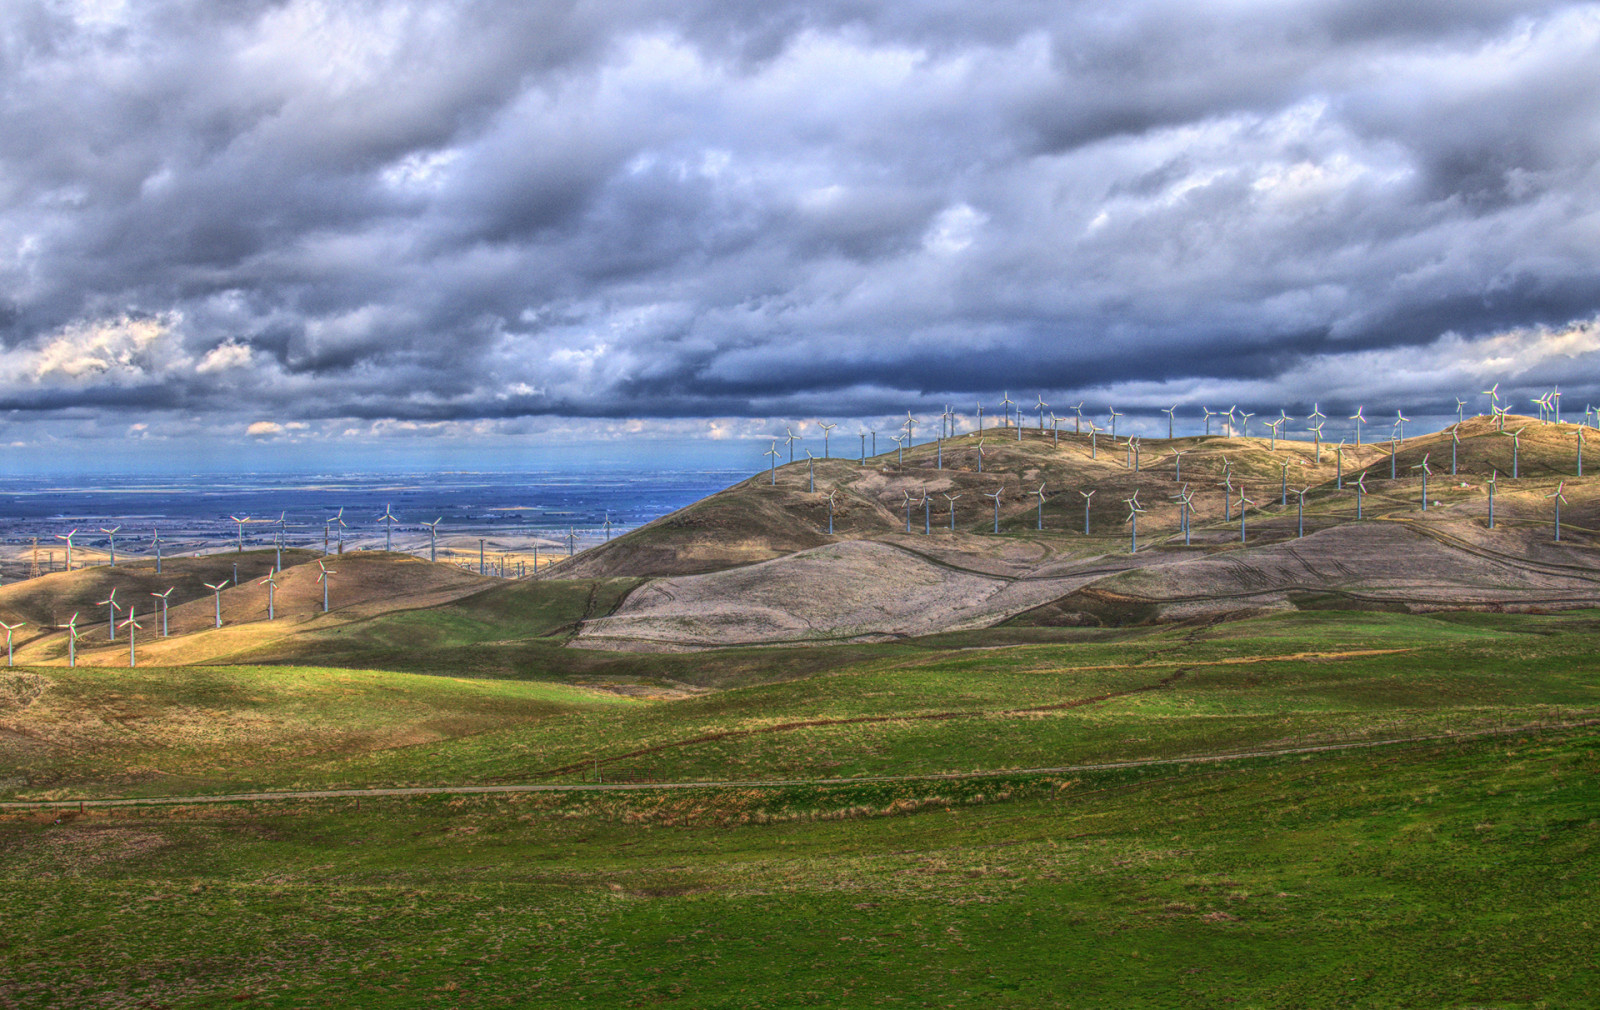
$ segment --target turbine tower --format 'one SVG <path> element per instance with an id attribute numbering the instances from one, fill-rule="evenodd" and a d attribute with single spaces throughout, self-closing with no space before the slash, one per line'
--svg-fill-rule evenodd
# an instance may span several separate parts
<path id="1" fill-rule="evenodd" d="M 1526 426 L 1511 432 L 1501 432 L 1512 439 L 1513 443 L 1513 479 L 1519 479 L 1519 464 L 1520 434 L 1524 431 Z"/>
<path id="2" fill-rule="evenodd" d="M 75 611 L 68 623 L 67 628 L 69 635 L 69 668 L 75 668 L 76 663 L 75 660 L 76 644 L 79 634 L 76 624 L 79 614 Z"/>
<path id="3" fill-rule="evenodd" d="M 827 496 L 828 504 L 828 535 L 834 535 L 834 521 L 835 497 L 837 493 L 837 489 L 829 492 Z"/>
<path id="4" fill-rule="evenodd" d="M 65 563 L 65 570 L 70 571 L 72 567 L 73 536 L 79 531 L 75 528 L 66 535 L 55 535 L 55 538 L 66 542 Z"/>
<path id="5" fill-rule="evenodd" d="M 1138 494 L 1137 489 L 1131 498 L 1123 501 L 1129 506 L 1129 513 L 1128 520 L 1130 524 L 1130 553 L 1137 553 L 1137 516 L 1146 511 L 1138 504 Z"/>
<path id="6" fill-rule="evenodd" d="M 1429 465 L 1429 454 L 1425 453 L 1420 463 L 1412 466 L 1411 469 L 1419 469 L 1421 477 L 1421 510 L 1425 512 L 1428 508 L 1427 482 L 1431 472 Z"/>
<path id="7" fill-rule="evenodd" d="M 819 427 L 824 431 L 825 459 L 830 458 L 830 454 L 829 441 L 831 432 L 838 424 L 832 423 L 819 422 Z"/>
<path id="8" fill-rule="evenodd" d="M 999 513 L 1000 499 L 1004 489 L 1003 486 L 994 492 L 984 492 L 984 495 L 992 498 L 994 502 L 994 518 L 993 533 L 999 534 Z"/>
<path id="9" fill-rule="evenodd" d="M 208 588 L 214 590 L 215 618 L 215 627 L 220 629 L 222 625 L 220 611 L 220 593 L 229 583 L 225 580 L 214 585 L 212 584 L 203 584 Z"/>
<path id="10" fill-rule="evenodd" d="M 174 591 L 175 586 L 161 593 L 153 593 L 149 594 L 161 600 L 162 637 L 168 637 L 168 610 L 170 594 Z"/>
<path id="11" fill-rule="evenodd" d="M 1366 422 L 1364 415 L 1364 406 L 1358 406 L 1357 412 L 1348 418 L 1356 422 L 1356 429 L 1355 448 L 1361 447 L 1362 427 Z"/>
<path id="12" fill-rule="evenodd" d="M 26 625 L 25 620 L 14 625 L 0 621 L 0 628 L 4 629 L 6 633 L 6 637 L 7 655 L 8 659 L 7 666 L 10 667 L 14 666 L 13 644 L 13 635 L 16 630 Z"/>
<path id="13" fill-rule="evenodd" d="M 776 447 L 777 441 L 774 439 L 769 450 L 763 454 L 771 457 L 769 465 L 770 484 L 775 486 L 775 472 L 776 460 L 780 454 Z M 863 463 L 864 461 L 864 440 L 863 442 Z"/>
<path id="14" fill-rule="evenodd" d="M 1045 483 L 1041 483 L 1035 493 L 1038 499 L 1036 529 L 1042 532 L 1042 516 L 1043 506 L 1046 500 L 1045 489 Z"/>
<path id="15" fill-rule="evenodd" d="M 1169 414 L 1169 441 L 1174 438 L 1175 412 L 1179 405 L 1175 403 L 1172 407 L 1163 409 L 1162 412 Z"/>
<path id="16" fill-rule="evenodd" d="M 236 522 L 238 539 L 237 544 L 237 553 L 242 553 L 242 532 L 243 526 L 251 520 L 248 516 L 242 518 L 230 515 L 230 519 Z"/>
<path id="17" fill-rule="evenodd" d="M 382 516 L 378 517 L 376 521 L 382 522 L 386 523 L 386 533 L 385 552 L 392 552 L 392 532 L 393 524 L 400 520 L 392 515 L 392 507 L 386 503 L 386 511 Z"/>
<path id="18" fill-rule="evenodd" d="M 1240 532 L 1241 543 L 1246 543 L 1246 519 L 1247 507 L 1256 503 L 1252 500 L 1247 498 L 1245 486 L 1241 484 L 1239 491 L 1239 500 L 1238 504 L 1239 510 Z"/>
<path id="19" fill-rule="evenodd" d="M 1566 496 L 1561 492 L 1566 490 L 1566 483 L 1564 479 L 1545 498 L 1555 498 L 1555 543 L 1562 543 L 1562 504 L 1566 502 Z M 6 652 L 10 656 L 11 646 L 11 632 L 6 630 L 5 641 Z"/>
<path id="20" fill-rule="evenodd" d="M 274 577 L 274 573 L 270 573 L 258 584 L 265 585 L 268 589 L 268 618 L 269 622 L 275 619 L 275 591 L 277 584 Z"/>
<path id="21" fill-rule="evenodd" d="M 442 515 L 430 523 L 426 522 L 422 524 L 429 530 L 430 538 L 430 562 L 436 562 L 436 548 L 437 528 L 442 520 Z"/>
<path id="22" fill-rule="evenodd" d="M 130 606 L 127 619 L 122 622 L 122 626 L 128 630 L 129 650 L 129 664 L 130 668 L 137 666 L 136 653 L 136 630 L 142 630 L 142 626 L 136 619 L 135 609 Z"/>
<path id="23" fill-rule="evenodd" d="M 1109 428 L 1109 432 L 1112 438 L 1116 439 L 1116 422 L 1117 418 L 1125 415 L 1121 412 L 1119 412 L 1113 407 L 1108 407 L 1108 415 L 1110 423 Z"/>
<path id="24" fill-rule="evenodd" d="M 941 492 L 947 500 L 949 511 L 949 529 L 953 534 L 956 529 L 956 522 L 954 501 L 960 497 L 960 494 L 952 495 L 947 492 Z"/>
<path id="25" fill-rule="evenodd" d="M 1297 530 L 1297 538 L 1304 538 L 1304 513 L 1305 495 L 1310 490 L 1309 486 L 1295 492 L 1298 497 Z"/>
<path id="26" fill-rule="evenodd" d="M 1362 519 L 1362 503 L 1363 497 L 1367 490 L 1364 485 L 1365 473 L 1363 471 L 1352 484 L 1356 491 L 1356 505 L 1357 513 L 1356 518 L 1358 521 Z"/>
<path id="27" fill-rule="evenodd" d="M 123 608 L 115 602 L 116 589 L 112 588 L 107 599 L 96 604 L 108 607 L 108 640 L 114 642 L 116 629 L 116 612 Z"/>
<path id="28" fill-rule="evenodd" d="M 122 528 L 118 525 L 110 528 L 101 528 L 100 532 L 108 534 L 110 543 L 109 548 L 109 564 L 112 568 L 116 566 L 115 542 L 115 533 Z"/>
<path id="29" fill-rule="evenodd" d="M 323 602 L 324 606 L 323 611 L 325 613 L 329 612 L 329 580 L 336 572 L 327 569 L 323 563 L 319 561 L 319 572 L 316 581 L 322 584 L 323 592 Z"/>
<path id="30" fill-rule="evenodd" d="M 152 541 L 152 546 L 155 551 L 156 557 L 156 574 L 162 574 L 162 558 L 161 545 L 162 541 L 159 536 L 159 528 L 153 528 Z"/>
<path id="31" fill-rule="evenodd" d="M 1097 489 L 1092 489 L 1086 492 L 1080 490 L 1078 493 L 1084 497 L 1084 531 L 1085 535 L 1090 535 L 1090 514 L 1091 500 Z"/>

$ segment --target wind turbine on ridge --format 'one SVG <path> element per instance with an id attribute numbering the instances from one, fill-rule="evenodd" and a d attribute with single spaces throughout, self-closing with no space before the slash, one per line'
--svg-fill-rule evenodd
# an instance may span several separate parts
<path id="1" fill-rule="evenodd" d="M 109 537 L 109 567 L 116 567 L 115 542 L 115 533 L 121 529 L 120 524 L 110 528 L 100 528 L 101 533 L 106 533 Z"/>
<path id="2" fill-rule="evenodd" d="M 398 518 L 392 515 L 392 507 L 386 503 L 386 509 L 384 514 L 376 519 L 377 521 L 386 523 L 386 531 L 385 552 L 392 552 L 392 528 L 394 523 L 399 521 Z"/>

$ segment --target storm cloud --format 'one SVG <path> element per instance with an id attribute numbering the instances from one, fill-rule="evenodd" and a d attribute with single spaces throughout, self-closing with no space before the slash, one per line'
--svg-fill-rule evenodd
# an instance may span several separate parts
<path id="1" fill-rule="evenodd" d="M 863 417 L 1040 392 L 1057 405 L 1094 397 L 1147 413 L 1179 400 L 1289 407 L 1391 400 L 1413 412 L 1444 411 L 1492 381 L 1600 400 L 1594 320 L 1600 312 L 1600 5 L 1481 0 L 1191 3 L 649 3 L 16 2 L 0 6 L 0 401 L 12 440 L 39 424 L 232 424 L 241 437 L 377 423 L 412 432 L 426 425 L 708 418 Z"/>

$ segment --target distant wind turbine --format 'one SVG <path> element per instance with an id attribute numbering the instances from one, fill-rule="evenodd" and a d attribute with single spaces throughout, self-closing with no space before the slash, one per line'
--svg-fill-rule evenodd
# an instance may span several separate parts
<path id="1" fill-rule="evenodd" d="M 162 558 L 161 545 L 162 541 L 160 537 L 158 528 L 153 528 L 152 542 L 152 546 L 156 554 L 156 574 L 162 574 Z"/>
<path id="2" fill-rule="evenodd" d="M 1129 506 L 1129 513 L 1128 520 L 1130 524 L 1130 553 L 1137 553 L 1137 516 L 1147 510 L 1140 507 L 1138 500 L 1138 494 L 1137 489 L 1131 498 L 1123 501 Z"/>
<path id="3" fill-rule="evenodd" d="M 429 530 L 430 538 L 430 562 L 436 562 L 436 550 L 437 528 L 442 520 L 442 515 L 431 523 L 425 522 L 421 524 Z"/>
<path id="4" fill-rule="evenodd" d="M 21 621 L 14 625 L 0 621 L 0 628 L 4 629 L 6 633 L 6 639 L 8 667 L 14 666 L 13 641 L 13 635 L 15 631 L 26 625 L 26 621 Z"/>
<path id="5" fill-rule="evenodd" d="M 67 629 L 69 634 L 69 667 L 74 669 L 76 664 L 75 660 L 76 644 L 79 634 L 77 627 L 78 612 L 74 612 L 67 625 Z"/>
<path id="6" fill-rule="evenodd" d="M 947 500 L 949 511 L 949 526 L 951 533 L 955 532 L 956 526 L 956 519 L 954 501 L 960 497 L 960 494 L 952 495 L 947 492 L 941 492 Z"/>
<path id="7" fill-rule="evenodd" d="M 110 528 L 101 528 L 100 531 L 109 535 L 109 564 L 112 568 L 116 566 L 115 541 L 115 533 L 122 528 L 118 525 Z"/>
<path id="8" fill-rule="evenodd" d="M 1035 493 L 1038 499 L 1036 529 L 1042 531 L 1042 516 L 1043 506 L 1046 500 L 1045 489 L 1045 483 L 1041 483 Z"/>
<path id="9" fill-rule="evenodd" d="M 323 563 L 319 561 L 319 572 L 316 581 L 322 584 L 323 594 L 324 613 L 329 612 L 329 582 L 332 575 L 337 573 L 327 569 Z"/>
<path id="10" fill-rule="evenodd" d="M 275 591 L 277 584 L 274 577 L 275 573 L 270 573 L 258 584 L 265 585 L 268 589 L 268 618 L 269 622 L 275 619 Z"/>
<path id="11" fill-rule="evenodd" d="M 1513 443 L 1513 471 L 1512 475 L 1513 479 L 1519 479 L 1519 464 L 1520 434 L 1525 430 L 1526 426 L 1509 433 L 1501 432 L 1512 439 Z"/>
<path id="12" fill-rule="evenodd" d="M 819 422 L 819 427 L 824 431 L 825 459 L 830 458 L 830 440 L 831 432 L 838 424 L 832 423 Z"/>
<path id="13" fill-rule="evenodd" d="M 1495 519 L 1494 502 L 1497 483 L 1498 470 L 1492 469 L 1490 477 L 1487 482 L 1488 504 L 1487 524 L 1489 529 L 1495 529 Z"/>
<path id="14" fill-rule="evenodd" d="M 1247 542 L 1246 521 L 1247 507 L 1256 503 L 1252 500 L 1247 498 L 1245 485 L 1241 484 L 1239 491 L 1239 499 L 1238 506 L 1239 510 L 1240 532 L 1241 543 Z"/>
<path id="15" fill-rule="evenodd" d="M 776 447 L 776 439 L 774 439 L 768 452 L 764 454 L 771 457 L 769 466 L 770 484 L 775 486 L 775 472 L 776 460 L 780 454 Z M 864 461 L 864 449 L 863 451 L 863 463 Z"/>
<path id="16" fill-rule="evenodd" d="M 1357 513 L 1356 517 L 1358 521 L 1362 519 L 1362 502 L 1366 489 L 1364 484 L 1365 474 L 1363 471 L 1352 484 L 1356 491 L 1356 505 Z"/>
<path id="17" fill-rule="evenodd" d="M 212 584 L 203 584 L 208 588 L 214 590 L 215 618 L 215 628 L 222 628 L 220 612 L 220 593 L 229 583 L 225 580 L 214 585 Z"/>
<path id="18" fill-rule="evenodd" d="M 392 532 L 393 524 L 398 521 L 398 518 L 392 515 L 392 507 L 386 503 L 386 510 L 384 514 L 376 519 L 377 521 L 386 523 L 386 534 L 385 551 L 389 553 L 392 549 Z"/>
<path id="19" fill-rule="evenodd" d="M 137 666 L 136 651 L 136 630 L 142 630 L 142 625 L 137 622 L 135 609 L 130 605 L 127 618 L 122 623 L 122 627 L 126 628 L 128 632 L 130 668 Z"/>
<path id="20" fill-rule="evenodd" d="M 116 612 L 122 608 L 115 600 L 116 588 L 112 588 L 106 600 L 100 601 L 95 605 L 108 606 L 108 639 L 114 642 L 116 638 Z"/>
<path id="21" fill-rule="evenodd" d="M 244 525 L 250 521 L 248 515 L 242 518 L 235 516 L 230 516 L 231 520 L 236 522 L 238 539 L 237 544 L 237 552 L 242 554 L 242 530 Z"/>
<path id="22" fill-rule="evenodd" d="M 1004 490 L 1003 486 L 994 492 L 984 492 L 984 495 L 992 498 L 994 502 L 994 521 L 993 532 L 999 534 L 999 515 L 1000 499 Z"/>
<path id="23" fill-rule="evenodd" d="M 1175 403 L 1172 407 L 1163 409 L 1162 412 L 1167 413 L 1169 417 L 1169 440 L 1174 439 L 1175 421 L 1175 412 L 1179 405 Z"/>
<path id="24" fill-rule="evenodd" d="M 55 535 L 55 538 L 66 542 L 65 563 L 65 570 L 70 571 L 72 567 L 72 561 L 73 539 L 78 530 L 75 528 L 66 535 Z"/>
<path id="25" fill-rule="evenodd" d="M 1428 508 L 1427 484 L 1431 471 L 1429 464 L 1429 454 L 1425 453 L 1420 463 L 1413 465 L 1411 469 L 1419 469 L 1421 478 L 1421 510 L 1425 512 Z"/>
<path id="26" fill-rule="evenodd" d="M 1561 538 L 1560 514 L 1561 505 L 1567 501 L 1564 495 L 1564 480 L 1558 484 L 1556 491 L 1544 497 L 1554 500 L 1554 538 L 1557 543 Z M 10 641 L 8 631 L 8 653 Z"/>
<path id="27" fill-rule="evenodd" d="M 1297 537 L 1304 538 L 1304 515 L 1305 495 L 1311 489 L 1307 487 L 1295 492 L 1298 497 L 1297 530 Z"/>
<path id="28" fill-rule="evenodd" d="M 827 496 L 828 504 L 828 533 L 830 536 L 834 534 L 834 521 L 835 497 L 837 493 L 837 489 L 829 492 Z"/>
<path id="29" fill-rule="evenodd" d="M 149 594 L 161 601 L 162 637 L 168 637 L 168 610 L 170 594 L 174 591 L 175 587 L 169 587 L 169 589 L 161 593 L 152 592 Z"/>

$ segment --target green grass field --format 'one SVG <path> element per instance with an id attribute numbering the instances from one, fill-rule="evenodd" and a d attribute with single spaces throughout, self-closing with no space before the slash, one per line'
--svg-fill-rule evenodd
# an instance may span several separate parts
<path id="1" fill-rule="evenodd" d="M 249 667 L 36 670 L 7 674 L 0 700 L 0 799 L 88 798 L 87 807 L 0 810 L 0 1006 L 390 1006 L 1587 1007 L 1600 987 L 1599 677 L 1591 657 L 1600 615 L 1304 613 L 1206 625 L 1107 630 L 1007 628 L 881 645 L 666 655 L 593 653 L 559 647 L 572 624 L 628 587 L 608 581 L 507 586 L 449 606 L 356 622 Z M 576 784 L 574 791 L 109 806 L 94 800 L 292 789 L 494 784 Z M 607 781 L 688 783 L 684 788 L 585 789 L 597 766 Z"/>

